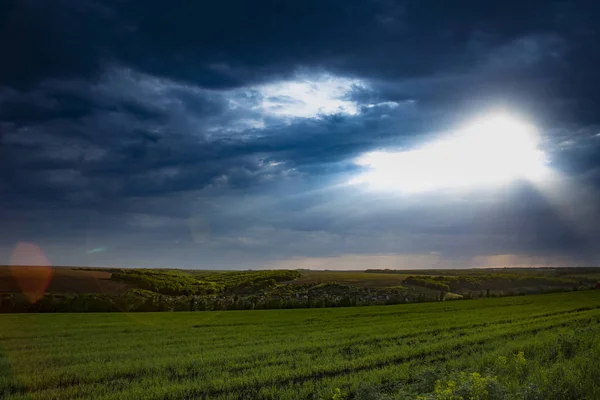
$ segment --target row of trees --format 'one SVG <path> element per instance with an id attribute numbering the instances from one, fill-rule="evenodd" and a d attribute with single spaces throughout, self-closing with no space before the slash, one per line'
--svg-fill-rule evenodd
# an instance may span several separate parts
<path id="1" fill-rule="evenodd" d="M 231 295 L 201 296 L 203 295 L 175 296 L 163 295 L 137 289 L 118 296 L 102 294 L 80 294 L 58 295 L 48 294 L 32 304 L 27 296 L 19 294 L 0 295 L 0 313 L 24 313 L 83 312 L 146 312 L 169 311 L 208 311 L 274 309 L 341 307 L 377 305 L 388 305 L 408 303 L 470 299 L 477 297 L 501 297 L 515 295 L 519 293 L 481 291 L 477 293 L 470 292 L 462 296 L 458 296 L 443 291 L 426 294 L 419 292 L 388 296 L 364 296 L 349 293 L 341 295 L 323 292 L 300 297 L 293 296 L 250 295 L 246 296 Z M 564 291 L 567 289 L 554 289 L 548 291 Z"/>
<path id="2" fill-rule="evenodd" d="M 438 296 L 426 296 L 420 293 L 407 293 L 396 290 L 379 292 L 341 285 L 281 285 L 271 290 L 247 295 L 229 294 L 205 295 L 181 295 L 177 296 L 165 295 L 141 289 L 130 290 L 120 295 L 96 294 L 73 294 L 63 295 L 47 294 L 35 303 L 30 303 L 26 295 L 14 294 L 0 296 L 0 312 L 9 313 L 48 312 L 110 312 L 189 311 L 234 310 L 341 307 L 393 304 L 439 300 L 444 299 L 443 293 Z M 298 286 L 295 290 L 287 286 Z"/>

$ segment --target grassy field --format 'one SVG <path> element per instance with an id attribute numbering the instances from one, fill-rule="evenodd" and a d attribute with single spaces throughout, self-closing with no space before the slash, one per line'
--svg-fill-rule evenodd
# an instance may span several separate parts
<path id="1" fill-rule="evenodd" d="M 600 392 L 600 291 L 576 292 L 463 301 L 355 308 L 158 313 L 21 314 L 0 315 L 0 397 L 4 399 L 181 399 L 204 398 L 233 399 L 460 399 L 565 399 L 599 399 Z"/>

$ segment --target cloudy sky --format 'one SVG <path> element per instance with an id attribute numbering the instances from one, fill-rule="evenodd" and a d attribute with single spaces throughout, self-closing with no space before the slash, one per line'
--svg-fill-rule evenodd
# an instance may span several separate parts
<path id="1" fill-rule="evenodd" d="M 411 268 L 534 265 L 597 265 L 600 261 L 600 195 L 600 27 L 597 1 L 353 0 L 251 1 L 183 1 L 5 0 L 0 4 L 0 263 L 29 261 L 13 254 L 18 242 L 33 243 L 53 265 L 74 265 L 242 269 L 251 268 Z"/>

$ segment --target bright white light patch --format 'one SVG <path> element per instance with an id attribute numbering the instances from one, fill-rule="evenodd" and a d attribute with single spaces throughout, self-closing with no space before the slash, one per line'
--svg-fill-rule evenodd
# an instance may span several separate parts
<path id="1" fill-rule="evenodd" d="M 534 127 L 504 115 L 495 115 L 476 121 L 455 134 L 412 151 L 398 152 L 373 152 L 365 154 L 355 161 L 358 165 L 367 167 L 368 171 L 350 182 L 363 183 L 375 188 L 397 190 L 408 192 L 420 192 L 443 188 L 460 188 L 478 185 L 492 185 L 501 184 L 517 179 L 527 179 L 538 182 L 546 177 L 549 171 L 545 163 L 544 153 L 538 149 L 539 136 Z"/>
<path id="2" fill-rule="evenodd" d="M 347 99 L 348 95 L 354 87 L 363 85 L 359 80 L 350 79 L 326 75 L 316 77 L 270 83 L 253 88 L 262 96 L 260 107 L 264 113 L 279 117 L 309 118 L 340 113 L 350 115 L 356 115 L 359 111 L 356 103 Z"/>

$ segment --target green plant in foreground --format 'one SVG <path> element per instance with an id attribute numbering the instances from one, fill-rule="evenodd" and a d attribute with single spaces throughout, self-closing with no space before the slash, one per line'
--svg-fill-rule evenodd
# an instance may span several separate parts
<path id="1" fill-rule="evenodd" d="M 504 356 L 499 356 L 496 365 L 499 371 L 505 376 L 512 376 L 521 381 L 524 379 L 527 373 L 527 360 L 524 355 L 524 351 L 520 351 L 508 357 Z"/>
<path id="2" fill-rule="evenodd" d="M 444 385 L 439 379 L 435 386 L 435 398 L 438 400 L 462 400 L 462 398 L 458 397 L 455 392 L 456 390 L 456 382 L 452 380 L 447 381 Z"/>
<path id="3" fill-rule="evenodd" d="M 434 395 L 433 399 L 438 400 L 487 400 L 491 398 L 490 393 L 498 384 L 498 377 L 483 376 L 477 372 L 473 372 L 469 374 L 461 372 L 456 381 L 450 380 L 443 382 L 439 380 L 435 383 Z"/>
<path id="4" fill-rule="evenodd" d="M 345 395 L 340 388 L 336 388 L 332 397 L 332 400 L 343 400 L 347 397 Z"/>

